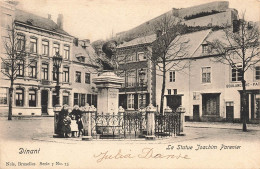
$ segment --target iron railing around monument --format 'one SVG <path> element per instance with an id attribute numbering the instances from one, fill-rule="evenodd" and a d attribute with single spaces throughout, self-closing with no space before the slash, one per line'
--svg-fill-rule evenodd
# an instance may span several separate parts
<path id="1" fill-rule="evenodd" d="M 179 113 L 172 112 L 164 115 L 162 114 L 155 115 L 155 135 L 158 137 L 172 136 L 176 136 L 176 135 L 180 134 L 181 116 L 181 114 Z"/>
<path id="2" fill-rule="evenodd" d="M 146 129 L 147 125 L 147 117 L 146 112 L 118 113 L 119 114 L 112 113 L 114 114 L 103 114 L 105 113 L 98 114 L 94 111 L 91 115 L 91 135 L 93 139 L 131 139 L 144 138 L 148 134 Z M 180 130 L 180 113 L 170 113 L 165 115 L 155 115 L 155 124 L 154 135 L 158 137 L 176 136 Z"/>

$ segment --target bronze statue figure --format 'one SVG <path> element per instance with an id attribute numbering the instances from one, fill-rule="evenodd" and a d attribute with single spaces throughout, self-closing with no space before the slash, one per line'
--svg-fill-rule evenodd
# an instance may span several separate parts
<path id="1" fill-rule="evenodd" d="M 105 43 L 104 43 L 102 47 L 102 51 L 105 53 L 105 57 L 101 57 L 99 58 L 99 62 L 100 62 L 102 66 L 104 71 L 113 71 L 113 70 L 118 68 L 118 64 L 116 62 L 115 56 L 116 52 L 117 42 L 115 41 L 109 41 Z"/>

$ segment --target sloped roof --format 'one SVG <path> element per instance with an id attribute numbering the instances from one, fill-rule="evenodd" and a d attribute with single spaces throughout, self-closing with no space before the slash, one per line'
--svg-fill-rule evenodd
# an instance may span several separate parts
<path id="1" fill-rule="evenodd" d="M 202 43 L 207 36 L 208 36 L 211 31 L 211 29 L 207 29 L 209 30 L 206 30 L 195 32 L 190 33 L 179 36 L 176 37 L 172 42 L 171 47 L 168 51 L 168 55 L 174 54 L 175 53 L 179 50 L 180 46 L 180 44 L 186 43 L 183 48 L 183 50 L 181 50 L 179 54 L 181 55 L 185 54 L 185 58 L 189 57 L 187 58 L 193 57 L 193 55 Z M 176 56 L 175 59 L 177 59 Z"/>
<path id="2" fill-rule="evenodd" d="M 70 36 L 69 34 L 62 29 L 60 29 L 56 23 L 53 20 L 39 16 L 36 15 L 19 9 L 16 9 L 15 12 L 15 21 L 21 22 L 25 24 L 33 26 L 44 29 L 55 32 Z"/>
<path id="3" fill-rule="evenodd" d="M 75 62 L 81 63 L 77 58 L 77 57 L 82 56 L 85 58 L 85 62 L 83 63 L 94 66 L 99 66 L 97 62 L 96 64 L 96 60 L 98 57 L 91 45 L 87 46 L 86 49 L 82 48 L 83 47 L 79 45 L 77 46 L 74 45 L 72 48 L 73 53 L 72 56 L 72 60 Z"/>
<path id="4" fill-rule="evenodd" d="M 130 46 L 134 46 L 142 44 L 146 44 L 149 43 L 147 44 L 154 42 L 156 39 L 156 34 L 152 34 L 152 35 L 141 37 L 134 39 L 128 42 L 124 42 L 124 43 L 117 46 L 117 48 L 121 48 Z"/>

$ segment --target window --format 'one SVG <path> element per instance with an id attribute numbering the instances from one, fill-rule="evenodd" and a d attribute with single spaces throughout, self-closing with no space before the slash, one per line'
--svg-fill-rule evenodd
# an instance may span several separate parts
<path id="1" fill-rule="evenodd" d="M 36 74 L 37 64 L 36 62 L 32 62 L 29 67 L 28 77 L 29 76 L 31 78 L 36 78 Z"/>
<path id="2" fill-rule="evenodd" d="M 209 67 L 203 67 L 202 70 L 202 83 L 211 83 L 211 68 Z"/>
<path id="3" fill-rule="evenodd" d="M 18 34 L 17 39 L 17 50 L 20 51 L 24 51 L 25 49 L 25 36 L 20 34 Z"/>
<path id="4" fill-rule="evenodd" d="M 208 44 L 202 44 L 202 53 L 208 53 L 208 48 L 209 50 L 208 45 Z"/>
<path id="5" fill-rule="evenodd" d="M 30 38 L 30 52 L 33 53 L 37 53 L 37 39 L 35 38 Z"/>
<path id="6" fill-rule="evenodd" d="M 42 79 L 44 80 L 48 80 L 48 64 L 42 64 Z"/>
<path id="7" fill-rule="evenodd" d="M 88 103 L 91 107 L 92 103 L 92 98 L 91 100 L 92 96 L 91 94 L 87 94 L 87 105 Z"/>
<path id="8" fill-rule="evenodd" d="M 17 76 L 19 77 L 23 77 L 24 75 L 24 61 L 22 60 L 18 61 L 17 62 Z"/>
<path id="9" fill-rule="evenodd" d="M 85 63 L 85 57 L 83 56 L 78 56 L 77 58 L 79 62 Z"/>
<path id="10" fill-rule="evenodd" d="M 84 94 L 80 94 L 80 106 L 85 106 L 86 102 L 86 95 Z"/>
<path id="11" fill-rule="evenodd" d="M 19 88 L 17 89 L 16 90 L 16 106 L 23 106 L 24 102 L 24 90 Z"/>
<path id="12" fill-rule="evenodd" d="M 57 51 L 59 54 L 59 51 L 60 45 L 56 43 L 54 43 L 53 46 L 53 55 L 56 55 Z"/>
<path id="13" fill-rule="evenodd" d="M 90 105 L 95 105 L 93 106 L 97 107 L 97 95 L 95 94 L 87 94 L 87 103 Z"/>
<path id="14" fill-rule="evenodd" d="M 95 105 L 93 106 L 97 107 L 97 95 L 96 94 L 92 94 L 92 104 L 90 105 Z"/>
<path id="15" fill-rule="evenodd" d="M 136 61 L 136 53 L 129 53 L 126 57 L 126 61 L 129 62 Z"/>
<path id="16" fill-rule="evenodd" d="M 68 92 L 64 92 L 63 95 L 63 105 L 69 105 L 69 93 Z"/>
<path id="17" fill-rule="evenodd" d="M 136 71 L 134 70 L 130 70 L 132 71 L 128 71 L 127 74 L 127 87 L 131 87 L 135 86 L 136 80 Z"/>
<path id="18" fill-rule="evenodd" d="M 76 71 L 75 82 L 80 83 L 81 83 L 81 72 Z"/>
<path id="19" fill-rule="evenodd" d="M 85 82 L 86 84 L 90 84 L 90 73 L 85 73 Z"/>
<path id="20" fill-rule="evenodd" d="M 64 59 L 68 60 L 70 55 L 69 56 L 70 51 L 70 47 L 68 46 L 64 46 Z"/>
<path id="21" fill-rule="evenodd" d="M 74 93 L 74 105 L 79 105 L 79 94 L 78 93 Z"/>
<path id="22" fill-rule="evenodd" d="M 0 88 L 0 105 L 6 105 L 7 103 L 7 95 L 8 89 L 6 88 Z"/>
<path id="23" fill-rule="evenodd" d="M 42 54 L 48 56 L 49 54 L 49 42 L 45 40 L 46 41 L 42 41 Z"/>
<path id="24" fill-rule="evenodd" d="M 241 81 L 242 79 L 242 65 L 237 65 L 237 68 L 232 68 L 232 82 Z"/>
<path id="25" fill-rule="evenodd" d="M 174 96 L 175 95 L 177 95 L 177 89 L 173 89 Z"/>
<path id="26" fill-rule="evenodd" d="M 170 71 L 169 74 L 169 81 L 171 82 L 175 82 L 175 71 Z"/>
<path id="27" fill-rule="evenodd" d="M 144 81 L 143 79 L 143 84 L 141 84 L 141 80 L 139 76 L 139 74 L 141 70 L 140 68 L 138 71 L 138 75 L 137 73 L 138 77 L 138 79 L 141 87 L 142 85 L 145 86 L 146 86 L 147 82 L 147 69 L 143 69 L 144 73 L 145 71 Z"/>
<path id="28" fill-rule="evenodd" d="M 168 93 L 168 95 L 171 95 L 171 89 L 167 89 Z"/>
<path id="29" fill-rule="evenodd" d="M 255 80 L 260 80 L 260 66 L 256 66 L 255 69 Z"/>
<path id="30" fill-rule="evenodd" d="M 144 108 L 146 105 L 146 95 L 144 94 L 140 94 L 139 97 L 139 108 Z"/>
<path id="31" fill-rule="evenodd" d="M 29 90 L 29 107 L 36 107 L 36 91 L 34 90 Z"/>
<path id="32" fill-rule="evenodd" d="M 138 55 L 138 59 L 141 61 L 146 60 L 147 59 L 145 53 L 144 52 L 140 52 L 136 55 Z"/>
<path id="33" fill-rule="evenodd" d="M 86 94 L 74 93 L 74 105 L 83 106 L 85 106 L 86 102 Z"/>
<path id="34" fill-rule="evenodd" d="M 64 67 L 63 70 L 63 81 L 65 82 L 69 82 L 69 67 Z"/>
<path id="35" fill-rule="evenodd" d="M 57 69 L 54 65 L 53 68 L 53 81 L 57 81 Z"/>
<path id="36" fill-rule="evenodd" d="M 53 92 L 52 99 L 52 105 L 54 108 L 57 103 L 57 98 L 56 93 Z"/>
<path id="37" fill-rule="evenodd" d="M 127 109 L 134 109 L 134 94 L 128 94 L 127 97 Z"/>

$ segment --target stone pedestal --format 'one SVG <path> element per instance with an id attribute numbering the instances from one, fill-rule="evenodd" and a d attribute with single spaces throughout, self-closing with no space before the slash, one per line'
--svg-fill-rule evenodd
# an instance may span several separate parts
<path id="1" fill-rule="evenodd" d="M 157 108 L 153 107 L 154 106 L 150 104 L 146 109 L 147 119 L 147 127 L 146 125 L 147 133 L 146 140 L 155 140 L 155 115 L 156 109 Z"/>
<path id="2" fill-rule="evenodd" d="M 59 114 L 62 108 L 60 105 L 59 107 L 55 107 L 53 108 L 54 114 L 54 133 L 53 137 L 55 138 L 59 138 L 60 136 L 58 132 L 58 123 L 61 117 L 60 118 Z"/>
<path id="3" fill-rule="evenodd" d="M 184 125 L 184 112 L 180 112 L 180 134 L 179 132 L 178 136 L 185 136 L 184 129 L 183 131 Z"/>
<path id="4" fill-rule="evenodd" d="M 101 75 L 95 78 L 93 78 L 93 83 L 95 83 L 97 88 L 98 88 L 98 96 L 97 101 L 98 99 L 97 106 L 97 113 L 100 114 L 102 113 L 107 114 L 107 113 L 111 114 L 115 113 L 116 115 L 118 112 L 118 103 L 119 93 L 119 89 L 124 82 L 124 79 L 119 77 L 114 74 L 114 72 L 103 72 Z"/>
<path id="5" fill-rule="evenodd" d="M 87 108 L 88 110 L 84 113 L 83 114 L 82 119 L 83 123 L 84 135 L 82 138 L 82 140 L 88 141 L 92 140 L 92 129 L 91 120 L 92 122 L 91 116 L 93 112 L 94 114 L 95 108 L 94 106 L 84 106 L 89 108 Z"/>
<path id="6" fill-rule="evenodd" d="M 183 134 L 184 129 L 183 131 L 184 123 L 184 118 L 185 108 L 180 105 L 181 106 L 177 108 L 176 112 L 179 113 L 180 117 L 180 122 L 179 120 L 180 126 L 180 130 L 178 136 L 185 136 L 184 132 Z"/>
<path id="7" fill-rule="evenodd" d="M 107 71 L 109 72 L 104 72 L 99 76 L 95 78 L 93 78 L 93 83 L 95 83 L 97 88 L 98 88 L 97 105 L 97 114 L 101 114 L 103 113 L 104 115 L 108 114 L 112 116 L 113 115 L 118 115 L 118 107 L 119 100 L 118 102 L 119 96 L 119 89 L 124 82 L 124 79 L 119 77 L 114 74 L 114 72 L 111 72 Z M 106 124 L 104 127 L 104 124 L 96 124 L 97 126 L 97 133 L 100 134 L 99 131 L 103 130 L 102 131 L 106 134 L 102 135 L 109 136 L 110 138 L 111 134 L 114 138 L 115 130 L 113 133 L 112 128 L 113 127 L 117 127 L 118 125 L 119 124 Z"/>

